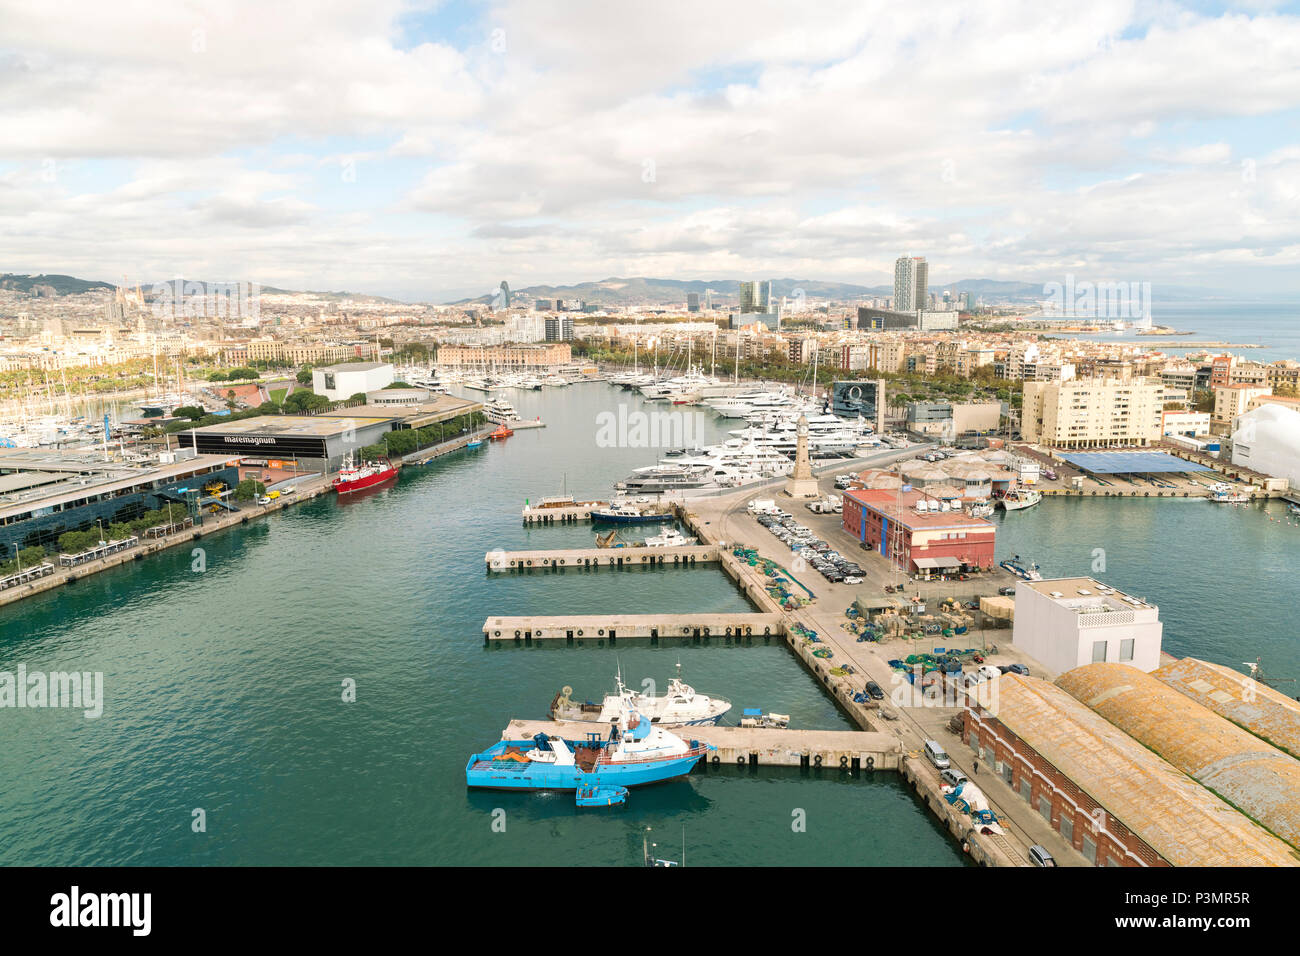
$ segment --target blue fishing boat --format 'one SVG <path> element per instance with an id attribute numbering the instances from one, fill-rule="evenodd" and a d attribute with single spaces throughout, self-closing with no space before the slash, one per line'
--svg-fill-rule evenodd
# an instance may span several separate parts
<path id="1" fill-rule="evenodd" d="M 469 441 L 465 447 L 468 449 L 476 449 L 481 447 L 485 445 L 485 441 L 480 439 L 479 440 Z"/>
<path id="2" fill-rule="evenodd" d="M 661 782 L 686 775 L 710 748 L 696 741 L 686 742 L 635 712 L 625 712 L 604 740 L 599 732 L 588 733 L 582 741 L 539 733 L 530 740 L 504 740 L 470 757 L 465 769 L 468 787 L 519 790 L 577 790 L 594 787 L 629 787 Z"/>
<path id="3" fill-rule="evenodd" d="M 593 508 L 591 512 L 592 522 L 622 523 L 639 524 L 667 522 L 674 520 L 674 516 L 671 512 L 662 511 L 644 510 L 628 505 L 622 505 L 603 508 Z"/>
<path id="4" fill-rule="evenodd" d="M 626 802 L 628 792 L 627 788 L 619 786 L 587 786 L 578 788 L 575 795 L 576 805 L 580 807 L 602 807 L 622 804 Z"/>

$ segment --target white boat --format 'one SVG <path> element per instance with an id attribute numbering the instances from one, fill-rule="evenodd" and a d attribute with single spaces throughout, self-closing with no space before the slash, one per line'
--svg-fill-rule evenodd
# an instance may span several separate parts
<path id="1" fill-rule="evenodd" d="M 994 512 L 994 506 L 986 500 L 980 499 L 970 503 L 968 507 L 968 512 L 972 517 L 981 518 L 986 518 L 991 516 Z"/>
<path id="2" fill-rule="evenodd" d="M 997 500 L 1006 511 L 1022 510 L 1038 504 L 1042 499 L 1042 493 L 1032 489 L 1013 489 Z"/>
<path id="3" fill-rule="evenodd" d="M 1229 484 L 1222 482 L 1216 482 L 1210 486 L 1210 493 L 1207 500 L 1216 503 L 1248 503 L 1251 499 L 1249 495 L 1244 492 L 1234 490 Z"/>
<path id="4" fill-rule="evenodd" d="M 732 706 L 729 700 L 700 694 L 680 679 L 680 663 L 677 676 L 670 680 L 666 693 L 660 696 L 646 695 L 627 687 L 623 682 L 620 673 L 616 676 L 616 692 L 605 696 L 601 704 L 575 702 L 571 698 L 573 688 L 565 686 L 552 702 L 551 715 L 553 720 L 593 721 L 606 724 L 619 720 L 620 715 L 633 710 L 650 719 L 651 723 L 665 727 L 702 726 L 713 726 Z"/>
<path id="5" fill-rule="evenodd" d="M 520 418 L 517 412 L 510 402 L 499 398 L 484 404 L 483 413 L 488 420 L 496 424 L 503 424 L 516 421 Z"/>
<path id="6" fill-rule="evenodd" d="M 675 528 L 664 529 L 660 535 L 647 537 L 645 543 L 647 547 L 679 547 L 693 545 L 697 542 L 697 538 L 684 536 Z"/>

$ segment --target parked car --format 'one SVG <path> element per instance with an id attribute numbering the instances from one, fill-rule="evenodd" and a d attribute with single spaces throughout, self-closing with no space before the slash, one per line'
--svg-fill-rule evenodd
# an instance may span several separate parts
<path id="1" fill-rule="evenodd" d="M 940 777 L 943 784 L 954 788 L 964 783 L 968 782 L 968 778 L 962 771 L 950 768 L 940 771 Z"/>
<path id="2" fill-rule="evenodd" d="M 880 700 L 884 699 L 885 695 L 881 687 L 874 681 L 868 681 L 865 685 L 865 690 L 870 697 L 875 700 Z"/>
<path id="3" fill-rule="evenodd" d="M 998 588 L 998 594 L 1005 596 L 1014 596 L 1016 590 L 1014 586 L 1006 586 Z"/>
<path id="4" fill-rule="evenodd" d="M 1034 845 L 1029 848 L 1028 854 L 1030 862 L 1035 866 L 1044 867 L 1057 867 L 1056 862 L 1050 853 L 1043 847 L 1039 845 Z"/>
<path id="5" fill-rule="evenodd" d="M 1025 666 L 1017 663 L 1006 665 L 1001 665 L 1000 669 L 1002 673 L 1013 673 L 1024 676 L 1030 676 L 1029 669 Z"/>

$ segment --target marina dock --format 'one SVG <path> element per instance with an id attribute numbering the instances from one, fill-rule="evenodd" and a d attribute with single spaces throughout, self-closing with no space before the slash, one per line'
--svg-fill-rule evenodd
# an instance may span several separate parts
<path id="1" fill-rule="evenodd" d="M 637 547 L 562 549 L 527 551 L 490 551 L 485 554 L 485 564 L 488 572 L 507 572 L 515 570 L 562 568 L 624 568 L 642 566 L 692 565 L 717 562 L 719 558 L 719 548 L 715 545 L 693 545 L 676 547 Z"/>
<path id="2" fill-rule="evenodd" d="M 798 730 L 713 726 L 692 726 L 673 729 L 673 733 L 685 740 L 698 740 L 717 749 L 701 761 L 714 765 L 809 767 L 842 770 L 898 770 L 904 756 L 900 742 L 891 734 L 855 731 Z M 528 739 L 539 733 L 579 740 L 589 733 L 609 734 L 609 725 L 592 722 L 559 722 L 532 720 L 512 720 L 502 733 L 502 740 Z"/>
<path id="3" fill-rule="evenodd" d="M 546 506 L 547 505 L 525 506 L 522 510 L 522 519 L 525 524 L 542 524 L 573 523 L 591 520 L 592 509 L 609 507 L 609 501 L 588 501 L 586 502 L 575 502 L 570 505 Z"/>
<path id="4" fill-rule="evenodd" d="M 614 641 L 621 638 L 668 639 L 783 637 L 785 632 L 784 619 L 778 614 L 735 612 L 709 613 L 608 614 L 584 615 L 491 617 L 484 622 L 483 632 L 486 641 L 579 640 Z"/>

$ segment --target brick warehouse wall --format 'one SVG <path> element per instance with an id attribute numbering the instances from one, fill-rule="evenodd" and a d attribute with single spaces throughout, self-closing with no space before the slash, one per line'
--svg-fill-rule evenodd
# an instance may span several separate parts
<path id="1" fill-rule="evenodd" d="M 1095 865 L 1162 866 L 1169 865 L 1136 834 L 1109 813 L 1027 744 L 990 714 L 967 709 L 964 713 L 962 738 L 1002 780 L 1007 781 L 1006 767 L 1011 767 L 1010 786 L 1023 798 L 1028 783 L 1031 808 L 1042 815 L 1040 801 L 1045 797 L 1050 803 L 1050 823 L 1077 851 L 1084 852 L 1084 838 L 1095 844 Z"/>

